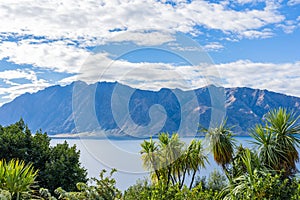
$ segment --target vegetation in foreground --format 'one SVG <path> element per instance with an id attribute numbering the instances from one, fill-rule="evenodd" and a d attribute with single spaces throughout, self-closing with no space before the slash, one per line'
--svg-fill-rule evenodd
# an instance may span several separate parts
<path id="1" fill-rule="evenodd" d="M 86 170 L 79 165 L 79 153 L 75 146 L 69 147 L 67 143 L 49 147 L 50 140 L 47 135 L 40 132 L 32 136 L 30 132 L 22 120 L 10 126 L 0 128 L 0 153 L 2 160 L 0 164 L 0 199 L 63 199 L 67 200 L 84 199 L 179 199 L 300 199 L 300 182 L 296 175 L 297 171 L 296 164 L 299 160 L 298 148 L 300 144 L 299 136 L 300 128 L 298 121 L 299 117 L 283 108 L 279 108 L 266 114 L 263 124 L 256 125 L 250 132 L 254 148 L 250 149 L 242 146 L 237 146 L 230 128 L 226 127 L 226 122 L 214 128 L 200 130 L 206 132 L 206 137 L 204 141 L 194 139 L 187 145 L 179 139 L 178 134 L 161 133 L 157 142 L 151 139 L 141 144 L 141 156 L 145 169 L 152 171 L 148 180 L 140 180 L 122 193 L 116 186 L 116 181 L 112 177 L 114 169 L 107 175 L 105 170 L 101 171 L 98 179 L 92 178 L 95 184 L 91 185 L 87 184 Z M 205 152 L 206 147 L 212 154 L 215 161 L 221 168 L 223 172 L 214 171 L 207 179 L 199 178 L 201 174 L 201 169 L 208 165 L 208 158 Z"/>

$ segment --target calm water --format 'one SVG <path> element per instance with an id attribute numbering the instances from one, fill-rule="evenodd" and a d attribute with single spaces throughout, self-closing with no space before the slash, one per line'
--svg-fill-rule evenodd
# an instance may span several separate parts
<path id="1" fill-rule="evenodd" d="M 140 152 L 141 148 L 140 145 L 144 140 L 110 140 L 106 139 L 100 140 L 90 139 L 66 139 L 66 141 L 71 145 L 75 144 L 80 151 L 80 160 L 82 164 L 88 171 L 88 177 L 98 177 L 99 173 L 102 169 L 108 169 L 115 168 L 119 171 L 113 176 L 117 181 L 117 187 L 122 190 L 126 189 L 131 185 L 135 184 L 137 179 L 141 179 L 148 176 L 148 172 L 143 169 L 142 164 Z M 206 176 L 215 169 L 220 169 L 216 164 L 213 159 L 209 153 L 209 160 L 210 164 L 206 168 L 201 170 L 200 173 L 201 176 Z M 252 139 L 249 137 L 237 137 L 237 144 L 242 144 L 246 147 L 250 147 L 252 145 L 248 141 Z M 59 143 L 63 143 L 65 139 L 52 139 L 51 141 L 51 145 L 55 145 Z M 183 138 L 182 140 L 188 143 L 192 138 Z M 198 138 L 201 140 L 204 138 Z"/>

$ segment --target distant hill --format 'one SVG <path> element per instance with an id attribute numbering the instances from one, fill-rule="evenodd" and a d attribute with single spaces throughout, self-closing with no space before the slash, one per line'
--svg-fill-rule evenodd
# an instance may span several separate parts
<path id="1" fill-rule="evenodd" d="M 113 136 L 125 136 L 121 130 L 125 127 L 129 128 L 134 132 L 136 127 L 132 125 L 132 121 L 135 125 L 144 126 L 148 126 L 151 120 L 151 110 L 151 106 L 158 104 L 162 106 L 165 110 L 166 116 L 165 122 L 159 132 L 166 131 L 171 133 L 182 129 L 185 135 L 189 135 L 189 127 L 199 123 L 204 127 L 208 127 L 211 119 L 212 107 L 211 96 L 214 91 L 224 92 L 226 97 L 225 104 L 228 126 L 234 125 L 234 132 L 242 135 L 247 134 L 248 130 L 257 123 L 261 123 L 264 114 L 273 108 L 284 107 L 300 112 L 300 98 L 285 95 L 265 90 L 261 90 L 248 88 L 219 88 L 212 86 L 197 89 L 193 91 L 188 91 L 164 89 L 157 91 L 151 91 L 134 89 L 116 82 L 114 83 L 101 82 L 89 85 L 83 82 L 75 82 L 66 86 L 53 86 L 32 94 L 27 93 L 18 97 L 11 102 L 3 105 L 0 109 L 0 124 L 4 126 L 11 124 L 17 121 L 22 117 L 31 130 L 35 131 L 41 129 L 51 135 L 65 133 L 71 133 L 96 131 L 105 131 Z M 86 91 L 94 91 L 92 98 L 94 112 L 96 117 L 96 122 L 87 117 L 79 120 L 87 121 L 83 127 L 75 126 L 74 120 L 77 114 L 74 115 L 72 101 L 73 93 L 76 86 L 80 85 L 82 94 Z M 116 90 L 116 86 L 126 95 L 126 91 L 133 91 L 130 99 L 128 103 L 130 117 L 123 117 L 122 127 L 115 121 L 118 110 L 112 111 L 112 95 Z M 90 96 L 81 95 L 76 105 L 77 113 L 85 112 L 86 102 L 92 100 Z M 132 133 L 142 135 L 157 134 L 150 131 L 156 130 L 158 121 L 148 131 L 143 130 L 138 133 Z M 198 122 L 191 119 L 186 120 L 183 128 L 182 123 L 183 117 L 195 116 L 195 114 L 200 117 Z M 197 99 L 197 106 L 189 101 L 192 93 Z M 121 92 L 118 97 L 121 101 L 123 97 Z M 219 100 L 224 103 L 221 96 Z M 184 97 L 178 100 L 178 96 Z M 122 118 L 122 112 L 120 109 L 120 115 Z M 215 97 L 214 101 L 219 101 Z"/>

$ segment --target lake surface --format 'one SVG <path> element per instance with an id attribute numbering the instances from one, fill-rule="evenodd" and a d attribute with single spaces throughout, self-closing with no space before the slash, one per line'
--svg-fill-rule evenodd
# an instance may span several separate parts
<path id="1" fill-rule="evenodd" d="M 141 154 L 139 153 L 141 149 L 140 145 L 143 141 L 142 139 L 132 140 L 120 140 L 98 139 L 62 139 L 52 138 L 51 145 L 55 145 L 59 143 L 62 143 L 66 140 L 72 147 L 75 143 L 80 152 L 80 161 L 82 165 L 88 170 L 88 177 L 99 177 L 99 172 L 103 169 L 107 169 L 109 172 L 111 168 L 115 168 L 118 170 L 113 176 L 117 181 L 117 187 L 123 191 L 131 185 L 135 184 L 138 179 L 143 179 L 144 177 L 148 177 L 149 173 L 143 169 L 141 158 Z M 200 169 L 200 176 L 207 176 L 215 169 L 221 170 L 221 168 L 214 163 L 213 157 L 209 153 L 209 162 L 211 163 L 206 165 L 206 169 Z M 244 147 L 251 147 L 250 141 L 252 137 L 236 137 L 237 144 L 243 144 Z M 181 138 L 184 142 L 188 143 L 194 138 Z M 197 138 L 202 140 L 205 138 Z"/>

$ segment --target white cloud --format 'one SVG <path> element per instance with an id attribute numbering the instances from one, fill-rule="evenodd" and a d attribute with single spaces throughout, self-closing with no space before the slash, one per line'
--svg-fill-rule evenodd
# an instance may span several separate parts
<path id="1" fill-rule="evenodd" d="M 218 51 L 224 48 L 224 46 L 218 42 L 213 42 L 211 43 L 210 43 L 204 46 L 203 48 L 207 51 Z"/>
<path id="2" fill-rule="evenodd" d="M 130 41 L 136 43 L 137 45 L 144 46 L 153 46 L 158 45 L 175 40 L 173 35 L 169 32 L 163 31 L 146 31 L 139 30 L 141 31 L 135 31 L 123 33 L 115 34 L 116 36 L 109 39 L 110 42 L 121 42 Z"/>
<path id="3" fill-rule="evenodd" d="M 9 102 L 15 98 L 27 92 L 29 93 L 33 93 L 43 89 L 50 86 L 50 85 L 46 80 L 40 79 L 39 80 L 33 83 L 32 83 L 17 85 L 7 88 L 0 88 L 0 95 L 2 96 L 2 100 L 0 102 L 0 106 L 5 103 Z"/>
<path id="4" fill-rule="evenodd" d="M 243 32 L 247 31 L 256 30 L 261 28 L 269 24 L 279 23 L 284 20 L 284 16 L 279 14 L 272 9 L 268 9 L 268 4 L 264 10 L 253 10 L 239 11 L 231 10 L 219 4 L 209 4 L 204 1 L 196 1 L 188 5 L 187 4 L 188 11 L 193 13 L 191 20 L 201 24 L 210 29 L 217 29 L 221 30 L 226 33 L 227 32 L 233 33 L 244 36 Z"/>
<path id="5" fill-rule="evenodd" d="M 90 52 L 84 47 L 91 47 L 110 42 L 132 41 L 139 45 L 156 45 L 174 40 L 174 33 L 179 32 L 189 33 L 193 35 L 204 34 L 194 27 L 200 26 L 210 29 L 221 30 L 229 40 L 240 38 L 267 38 L 273 35 L 273 30 L 262 27 L 272 24 L 279 24 L 286 18 L 273 7 L 269 0 L 264 9 L 249 9 L 238 11 L 230 9 L 224 4 L 211 3 L 207 1 L 193 1 L 189 3 L 185 1 L 176 1 L 177 5 L 173 6 L 152 0 L 106 1 L 99 2 L 91 0 L 87 1 L 77 0 L 57 0 L 49 1 L 21 0 L 15 3 L 11 1 L 0 3 L 0 52 L 0 59 L 6 58 L 10 62 L 17 64 L 28 64 L 36 67 L 49 69 L 58 72 L 77 73 Z M 205 46 L 207 51 L 222 49 L 222 43 L 212 43 Z M 287 31 L 293 31 L 293 25 L 280 25 Z M 7 39 L 14 37 L 16 41 Z"/>
<path id="6" fill-rule="evenodd" d="M 300 89 L 296 83 L 300 82 L 300 62 L 276 64 L 272 63 L 257 63 L 246 60 L 242 60 L 230 63 L 212 65 L 192 66 L 175 66 L 171 64 L 163 63 L 132 63 L 123 60 L 113 61 L 102 55 L 94 55 L 83 67 L 79 76 L 74 76 L 60 81 L 63 85 L 75 80 L 83 80 L 92 83 L 98 81 L 118 81 L 136 88 L 152 90 L 158 90 L 163 87 L 174 88 L 178 87 L 185 90 L 198 88 L 210 84 L 222 85 L 226 87 L 248 87 L 262 89 L 266 89 L 277 92 L 296 96 L 300 97 Z"/>
<path id="7" fill-rule="evenodd" d="M 27 69 L 23 70 L 17 69 L 15 70 L 9 70 L 1 71 L 0 74 L 0 80 L 1 80 L 7 84 L 7 87 L 0 87 L 0 93 L 1 97 L 0 106 L 4 103 L 8 102 L 21 95 L 27 92 L 32 93 L 50 86 L 50 85 L 46 80 L 42 79 L 38 79 L 34 71 Z M 29 81 L 28 83 L 23 84 L 19 84 L 15 82 L 14 83 L 14 79 L 25 79 Z"/>
<path id="8" fill-rule="evenodd" d="M 293 32 L 297 27 L 296 21 L 288 20 L 283 23 L 285 24 L 282 24 L 276 25 L 281 28 L 282 28 L 282 29 L 284 32 L 290 34 L 288 33 L 293 33 Z"/>
<path id="9" fill-rule="evenodd" d="M 68 45 L 64 42 L 60 41 L 48 43 L 38 43 L 34 40 L 23 40 L 17 43 L 13 42 L 6 42 L 0 43 L 0 59 L 7 58 L 9 62 L 12 62 L 16 64 L 29 64 L 37 67 L 49 69 L 59 72 L 77 73 L 84 60 L 89 54 L 86 50 L 72 46 Z"/>
<path id="10" fill-rule="evenodd" d="M 245 31 L 242 33 L 240 34 L 247 38 L 255 39 L 256 38 L 268 38 L 273 36 L 274 35 L 272 31 L 268 29 L 265 29 L 262 31 L 251 30 Z"/>
<path id="11" fill-rule="evenodd" d="M 236 0 L 237 3 L 241 4 L 252 3 L 257 1 L 254 0 Z"/>
<path id="12" fill-rule="evenodd" d="M 109 31 L 116 30 L 130 31 L 155 29 L 153 30 L 169 30 L 174 33 L 177 31 L 187 33 L 197 33 L 196 25 L 202 26 L 207 28 L 220 30 L 227 34 L 233 34 L 242 35 L 244 31 L 257 30 L 267 25 L 279 23 L 284 20 L 284 16 L 280 14 L 275 10 L 270 8 L 270 3 L 262 10 L 250 9 L 239 11 L 229 9 L 226 5 L 206 2 L 208 1 L 193 1 L 189 3 L 182 1 L 174 7 L 168 4 L 152 0 L 112 1 L 104 1 L 100 2 L 94 1 L 70 0 L 60 1 L 58 0 L 48 1 L 21 0 L 17 2 L 8 1 L 0 5 L 0 18 L 1 16 L 0 29 L 0 33 L 16 33 L 20 35 L 25 35 L 44 36 L 49 39 L 57 39 L 66 38 L 78 41 L 83 45 L 101 44 L 118 34 Z"/>
<path id="13" fill-rule="evenodd" d="M 125 60 L 111 60 L 107 54 L 97 54 L 90 56 L 82 67 L 78 75 L 66 78 L 60 81 L 60 84 L 65 85 L 77 80 L 81 80 L 90 83 L 94 83 L 100 81 L 105 81 L 112 82 L 117 81 L 131 86 L 137 88 L 151 90 L 158 90 L 164 87 L 173 88 L 181 88 L 187 90 L 187 89 L 195 88 L 195 85 L 190 82 L 197 80 L 198 86 L 201 82 L 201 86 L 207 85 L 209 81 L 209 77 L 199 77 L 203 76 L 206 69 L 199 69 L 198 67 L 188 66 L 178 66 L 168 63 L 149 63 L 145 62 L 135 63 L 129 62 Z"/>
<path id="14" fill-rule="evenodd" d="M 38 80 L 37 79 L 35 72 L 30 70 L 23 70 L 17 69 L 15 70 L 9 70 L 1 71 L 0 74 L 1 79 L 8 84 L 12 84 L 15 85 L 18 83 L 14 83 L 10 80 L 17 79 L 24 79 L 32 81 Z"/>
<path id="15" fill-rule="evenodd" d="M 300 0 L 289 0 L 287 4 L 290 6 L 294 6 L 295 5 L 300 4 Z"/>
<path id="16" fill-rule="evenodd" d="M 251 4 L 260 2 L 264 2 L 266 0 L 233 0 L 233 2 L 235 2 L 244 5 L 242 4 L 247 4 L 251 3 Z"/>
<path id="17" fill-rule="evenodd" d="M 225 80 L 223 85 L 226 87 L 248 87 L 262 89 L 266 89 L 277 92 L 291 95 L 300 97 L 300 90 L 297 84 L 300 80 L 300 62 L 276 64 L 272 63 L 257 63 L 245 60 L 241 60 L 235 62 L 223 64 L 216 65 L 221 74 L 221 78 Z"/>

